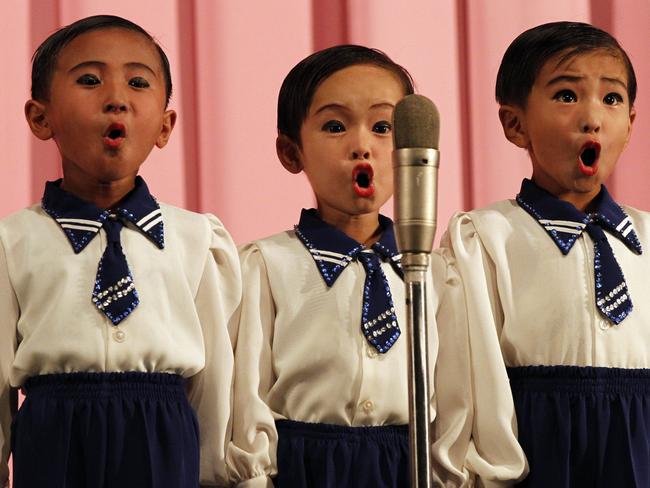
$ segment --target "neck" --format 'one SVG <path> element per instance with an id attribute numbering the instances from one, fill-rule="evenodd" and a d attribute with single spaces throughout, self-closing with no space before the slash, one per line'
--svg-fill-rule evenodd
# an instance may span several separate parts
<path id="1" fill-rule="evenodd" d="M 72 177 L 65 175 L 61 187 L 67 191 L 82 199 L 91 203 L 102 209 L 109 209 L 117 205 L 135 186 L 135 176 L 122 179 L 117 181 L 103 182 L 98 181 L 92 182 L 85 181 L 81 182 Z"/>
<path id="2" fill-rule="evenodd" d="M 319 214 L 322 220 L 343 232 L 348 236 L 366 247 L 370 247 L 381 238 L 382 229 L 379 224 L 378 212 L 372 212 L 367 214 L 353 215 L 329 211 L 325 212 L 319 208 Z"/>
<path id="3" fill-rule="evenodd" d="M 556 184 L 548 178 L 540 178 L 534 173 L 531 180 L 539 187 L 545 190 L 559 199 L 570 203 L 579 210 L 583 212 L 588 212 L 594 201 L 601 191 L 602 185 L 598 185 L 596 188 L 592 188 L 587 191 L 580 191 L 577 189 L 566 189 Z"/>
<path id="4" fill-rule="evenodd" d="M 600 192 L 600 188 L 596 193 L 576 193 L 572 192 L 570 193 L 557 195 L 558 198 L 572 204 L 579 210 L 583 212 L 588 212 L 592 210 L 593 204 L 596 198 Z"/>

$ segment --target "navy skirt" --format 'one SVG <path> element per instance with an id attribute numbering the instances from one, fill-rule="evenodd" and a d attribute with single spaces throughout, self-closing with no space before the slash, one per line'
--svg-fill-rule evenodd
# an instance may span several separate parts
<path id="1" fill-rule="evenodd" d="M 278 475 L 274 482 L 277 488 L 401 488 L 410 486 L 409 449 L 408 426 L 349 427 L 336 425 L 307 423 L 285 420 L 278 420 L 276 424 L 279 436 L 277 453 Z"/>
<path id="2" fill-rule="evenodd" d="M 29 378 L 23 388 L 26 397 L 14 420 L 12 440 L 14 488 L 196 488 L 199 484 L 199 435 L 196 417 L 186 398 L 182 377 L 170 373 L 79 373 L 46 375 Z"/>
<path id="3" fill-rule="evenodd" d="M 516 411 L 520 443 L 529 461 L 530 473 L 520 486 L 540 488 L 617 487 L 650 487 L 650 370 L 591 367 L 556 366 L 534 366 L 508 369 Z"/>

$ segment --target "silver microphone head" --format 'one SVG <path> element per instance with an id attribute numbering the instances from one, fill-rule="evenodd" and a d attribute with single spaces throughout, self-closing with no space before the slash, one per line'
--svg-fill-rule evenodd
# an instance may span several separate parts
<path id="1" fill-rule="evenodd" d="M 437 108 L 430 99 L 421 95 L 413 94 L 405 97 L 397 103 L 393 113 L 393 130 L 394 150 L 405 148 L 432 148 L 437 150 L 439 148 L 440 118 Z"/>
<path id="2" fill-rule="evenodd" d="M 440 123 L 438 110 L 430 99 L 421 95 L 408 95 L 396 105 L 393 116 L 393 129 L 394 147 L 393 156 L 395 199 L 395 224 L 397 244 L 401 253 L 431 253 L 436 229 L 437 197 L 437 171 L 439 163 L 439 137 Z"/>

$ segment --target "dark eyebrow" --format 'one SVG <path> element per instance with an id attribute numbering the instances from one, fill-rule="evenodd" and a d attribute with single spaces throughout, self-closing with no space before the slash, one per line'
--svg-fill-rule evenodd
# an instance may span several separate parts
<path id="1" fill-rule="evenodd" d="M 627 91 L 627 85 L 622 81 L 618 78 L 616 78 L 602 77 L 602 79 L 606 81 L 611 83 L 620 85 L 622 87 Z"/>
<path id="2" fill-rule="evenodd" d="M 395 105 L 391 103 L 387 102 L 381 102 L 376 104 L 375 104 L 370 107 L 372 109 L 381 108 L 385 108 L 394 109 L 395 107 Z"/>
<path id="3" fill-rule="evenodd" d="M 313 113 L 314 115 L 329 109 L 333 110 L 348 111 L 349 109 L 344 105 L 336 103 L 330 103 L 332 104 L 327 104 L 321 107 Z M 370 107 L 371 109 L 384 108 L 394 109 L 394 104 L 387 102 L 381 102 L 374 104 Z"/>
<path id="4" fill-rule="evenodd" d="M 71 68 L 69 71 L 70 72 L 87 67 L 102 67 L 106 66 L 106 63 L 99 61 L 94 61 L 85 61 L 78 64 Z M 137 62 L 130 62 L 125 65 L 130 68 L 138 68 L 143 69 L 150 72 L 154 77 L 158 77 L 156 73 L 152 68 L 147 65 L 143 63 Z"/>
<path id="5" fill-rule="evenodd" d="M 326 110 L 340 110 L 345 111 L 349 110 L 343 105 L 335 103 L 331 103 L 322 106 L 315 111 L 314 114 L 317 114 Z"/>
<path id="6" fill-rule="evenodd" d="M 561 82 L 579 82 L 584 77 L 576 76 L 565 75 L 561 75 L 551 79 L 546 85 L 548 87 Z M 627 91 L 627 85 L 622 81 L 619 78 L 601 77 L 601 80 L 620 85 L 624 89 Z"/>
<path id="7" fill-rule="evenodd" d="M 546 83 L 547 88 L 548 87 L 562 82 L 572 82 L 574 83 L 579 81 L 584 77 L 574 76 L 565 75 L 561 75 L 551 79 L 551 80 Z"/>

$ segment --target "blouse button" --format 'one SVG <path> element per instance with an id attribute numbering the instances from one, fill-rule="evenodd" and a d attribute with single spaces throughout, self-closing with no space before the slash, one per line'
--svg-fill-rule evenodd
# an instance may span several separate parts
<path id="1" fill-rule="evenodd" d="M 125 341 L 126 335 L 124 331 L 118 329 L 114 331 L 112 335 L 114 340 L 119 343 L 121 343 Z"/>
<path id="2" fill-rule="evenodd" d="M 377 350 L 373 347 L 372 346 L 368 346 L 367 352 L 367 356 L 370 358 L 375 358 L 378 354 Z"/>
<path id="3" fill-rule="evenodd" d="M 364 402 L 363 401 L 362 407 L 363 411 L 368 414 L 372 412 L 374 409 L 374 404 L 372 401 L 368 400 Z"/>
<path id="4" fill-rule="evenodd" d="M 599 319 L 598 324 L 601 330 L 607 331 L 610 327 L 610 323 L 605 320 L 601 319 Z"/>

